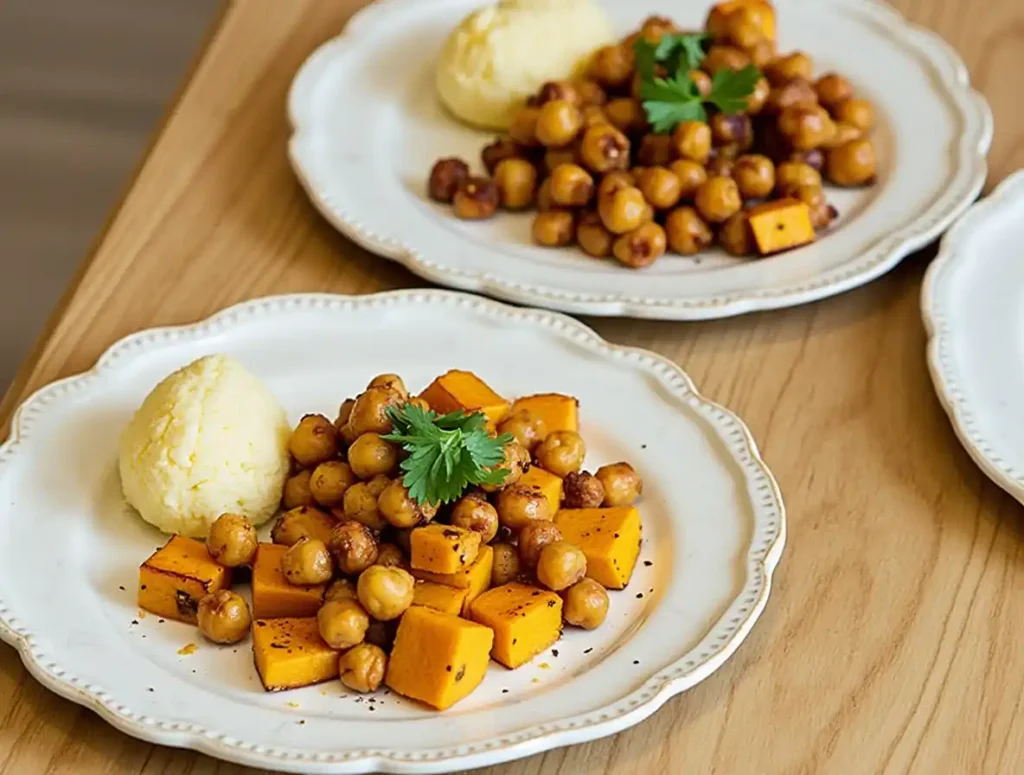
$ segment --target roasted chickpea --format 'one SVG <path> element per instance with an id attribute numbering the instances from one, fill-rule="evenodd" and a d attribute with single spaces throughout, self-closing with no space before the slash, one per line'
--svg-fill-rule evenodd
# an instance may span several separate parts
<path id="1" fill-rule="evenodd" d="M 671 164 L 670 169 L 680 181 L 680 201 L 692 201 L 696 191 L 707 179 L 707 173 L 703 165 L 688 159 L 680 159 Z"/>
<path id="2" fill-rule="evenodd" d="M 453 201 L 453 211 L 456 217 L 465 220 L 484 220 L 493 216 L 498 207 L 499 201 L 499 195 L 497 187 L 492 181 L 482 177 L 470 176 L 459 186 Z"/>
<path id="3" fill-rule="evenodd" d="M 537 94 L 537 100 L 539 107 L 553 101 L 564 101 L 574 105 L 581 105 L 581 97 L 576 87 L 573 83 L 566 81 L 549 81 L 542 85 Z"/>
<path id="4" fill-rule="evenodd" d="M 448 204 L 452 202 L 459 186 L 470 174 L 469 166 L 459 158 L 445 158 L 437 161 L 434 165 L 429 176 L 428 187 L 429 196 L 436 201 Z"/>
<path id="5" fill-rule="evenodd" d="M 722 113 L 717 113 L 711 119 L 710 124 L 713 146 L 735 146 L 742 151 L 747 149 L 753 144 L 753 131 L 750 118 L 744 114 L 737 114 L 729 115 Z"/>
<path id="6" fill-rule="evenodd" d="M 638 178 L 638 186 L 647 201 L 656 209 L 663 210 L 673 208 L 679 201 L 682 194 L 682 184 L 678 177 L 671 171 L 663 167 L 648 167 Z"/>
<path id="7" fill-rule="evenodd" d="M 524 158 L 525 150 L 510 138 L 501 137 L 483 148 L 481 155 L 482 162 L 488 173 L 493 176 L 499 164 L 506 159 Z"/>
<path id="8" fill-rule="evenodd" d="M 223 589 L 206 595 L 199 601 L 197 615 L 199 632 L 207 639 L 217 644 L 231 644 L 239 642 L 245 638 L 249 631 L 251 623 L 251 614 L 247 603 L 240 595 L 230 590 Z"/>
<path id="9" fill-rule="evenodd" d="M 386 434 L 392 432 L 392 423 L 387 414 L 388 408 L 400 406 L 404 402 L 401 396 L 396 392 L 387 387 L 375 386 L 367 389 L 357 399 L 346 427 L 354 434 L 353 440 L 364 433 L 371 433 Z"/>
<path id="10" fill-rule="evenodd" d="M 624 462 L 620 462 L 603 466 L 596 471 L 596 476 L 604 486 L 605 490 L 604 507 L 630 506 L 634 504 L 641 494 L 643 487 L 641 478 L 632 466 Z"/>
<path id="11" fill-rule="evenodd" d="M 318 539 L 303 537 L 284 552 L 281 561 L 281 569 L 287 581 L 294 585 L 315 585 L 325 583 L 330 580 L 333 574 L 333 566 L 330 554 L 324 542 Z"/>
<path id="12" fill-rule="evenodd" d="M 348 578 L 338 578 L 331 582 L 326 589 L 324 596 L 324 602 L 340 601 L 349 600 L 357 601 L 357 595 L 355 582 Z"/>
<path id="13" fill-rule="evenodd" d="M 386 373 L 375 376 L 368 384 L 367 388 L 380 387 L 388 388 L 396 392 L 403 399 L 408 399 L 408 392 L 403 380 L 399 375 L 392 373 Z"/>
<path id="14" fill-rule="evenodd" d="M 727 39 L 735 45 L 743 49 L 747 49 L 766 39 L 765 30 L 765 15 L 770 12 L 757 5 L 744 5 L 725 16 L 725 30 Z"/>
<path id="15" fill-rule="evenodd" d="M 355 399 L 349 398 L 343 401 L 339 408 L 339 412 L 334 424 L 340 436 L 344 428 L 347 424 L 353 408 L 355 404 Z"/>
<path id="16" fill-rule="evenodd" d="M 722 70 L 728 70 L 739 71 L 752 64 L 749 55 L 741 49 L 727 45 L 713 45 L 708 51 L 701 68 L 712 76 Z"/>
<path id="17" fill-rule="evenodd" d="M 549 177 L 542 182 L 537 192 L 536 205 L 537 211 L 541 213 L 548 212 L 555 208 L 551 193 L 551 182 Z"/>
<path id="18" fill-rule="evenodd" d="M 579 548 L 564 541 L 556 541 L 543 547 L 538 558 L 536 572 L 539 581 L 553 591 L 561 591 L 579 582 L 586 574 L 587 564 L 585 555 Z"/>
<path id="19" fill-rule="evenodd" d="M 500 586 L 515 580 L 520 574 L 520 561 L 516 547 L 506 543 L 494 543 L 493 547 L 493 561 L 491 577 L 491 587 Z"/>
<path id="20" fill-rule="evenodd" d="M 621 44 L 604 46 L 596 52 L 590 64 L 589 75 L 599 84 L 606 89 L 617 89 L 626 85 L 633 75 L 635 64 L 635 57 L 633 49 L 629 46 Z"/>
<path id="21" fill-rule="evenodd" d="M 345 493 L 343 503 L 343 515 L 348 519 L 358 522 L 373 530 L 378 531 L 384 529 L 389 523 L 379 514 L 378 503 L 379 492 L 374 493 L 369 482 L 358 482 L 350 487 Z M 382 477 L 387 481 L 386 477 Z"/>
<path id="22" fill-rule="evenodd" d="M 625 169 L 629 165 L 630 155 L 630 143 L 627 137 L 620 131 L 610 124 L 598 124 L 587 129 L 583 136 L 580 148 L 580 156 L 585 166 L 593 172 L 602 173 Z"/>
<path id="23" fill-rule="evenodd" d="M 795 150 L 804 151 L 820 147 L 828 143 L 835 133 L 835 125 L 828 113 L 825 109 L 819 106 L 795 106 L 784 109 L 779 117 L 779 129 Z"/>
<path id="24" fill-rule="evenodd" d="M 642 192 L 637 188 L 632 187 L 619 190 L 598 199 L 598 212 L 602 221 L 607 229 L 614 234 L 624 234 L 632 231 L 644 223 L 647 204 Z"/>
<path id="25" fill-rule="evenodd" d="M 543 212 L 538 212 L 534 218 L 531 231 L 534 241 L 538 244 L 548 247 L 562 247 L 572 244 L 575 230 L 574 214 L 569 210 L 553 209 Z"/>
<path id="26" fill-rule="evenodd" d="M 651 15 L 643 22 L 639 32 L 640 37 L 644 38 L 649 42 L 654 43 L 658 42 L 666 35 L 679 33 L 679 27 L 670 19 L 664 16 L 656 15 Z"/>
<path id="27" fill-rule="evenodd" d="M 353 598 L 326 602 L 317 613 L 318 630 L 321 637 L 328 646 L 335 649 L 348 649 L 362 642 L 370 623 L 370 618 L 359 602 Z"/>
<path id="28" fill-rule="evenodd" d="M 360 435 L 351 445 L 348 450 L 347 456 L 352 473 L 360 479 L 366 480 L 379 475 L 391 475 L 396 471 L 399 460 L 399 449 L 393 444 L 385 440 L 377 433 L 370 432 Z"/>
<path id="29" fill-rule="evenodd" d="M 526 447 L 514 440 L 505 445 L 503 452 L 504 456 L 502 463 L 494 468 L 509 471 L 500 485 L 481 485 L 481 489 L 487 492 L 494 492 L 503 487 L 509 486 L 519 481 L 530 465 L 530 453 Z"/>
<path id="30" fill-rule="evenodd" d="M 604 500 L 604 488 L 602 483 L 593 475 L 587 472 L 571 472 L 564 477 L 562 507 L 573 509 L 586 508 L 599 508 Z"/>
<path id="31" fill-rule="evenodd" d="M 320 463 L 338 456 L 338 439 L 335 427 L 325 416 L 317 414 L 309 414 L 302 418 L 289 439 L 289 450 L 298 465 L 304 468 L 312 468 Z"/>
<path id="32" fill-rule="evenodd" d="M 389 484 L 380 495 L 378 499 L 378 508 L 382 516 L 393 526 L 399 528 L 410 528 L 430 521 L 436 513 L 437 505 L 422 505 L 413 500 L 399 478 Z"/>
<path id="33" fill-rule="evenodd" d="M 574 431 L 560 430 L 551 433 L 539 444 L 535 451 L 535 457 L 538 464 L 547 471 L 561 477 L 565 477 L 568 473 L 579 471 L 586 453 L 586 446 L 582 437 Z"/>
<path id="34" fill-rule="evenodd" d="M 518 146 L 529 148 L 539 145 L 537 130 L 541 109 L 535 106 L 525 106 L 516 112 L 509 127 L 509 136 Z"/>
<path id="35" fill-rule="evenodd" d="M 563 147 L 574 141 L 582 128 L 583 118 L 580 109 L 574 104 L 566 100 L 559 99 L 545 103 L 540 109 L 536 124 L 536 135 L 539 142 L 546 147 Z"/>
<path id="36" fill-rule="evenodd" d="M 690 160 L 700 164 L 705 164 L 708 160 L 712 146 L 712 133 L 709 125 L 700 121 L 683 121 L 673 130 L 672 140 L 678 153 L 682 158 Z"/>
<path id="37" fill-rule="evenodd" d="M 719 242 L 726 251 L 734 256 L 741 257 L 753 254 L 755 245 L 752 231 L 749 222 L 748 214 L 741 210 L 729 218 L 722 226 L 718 233 Z"/>
<path id="38" fill-rule="evenodd" d="M 208 551 L 219 564 L 226 567 L 235 567 L 251 564 L 257 550 L 258 540 L 254 526 L 247 517 L 238 514 L 224 513 L 212 525 L 206 542 Z"/>
<path id="39" fill-rule="evenodd" d="M 588 204 L 593 197 L 595 188 L 593 177 L 583 168 L 575 164 L 570 163 L 560 165 L 553 170 L 550 178 L 552 199 L 555 204 L 562 207 L 582 207 Z"/>
<path id="40" fill-rule="evenodd" d="M 736 182 L 741 197 L 745 200 L 763 198 L 769 196 L 775 187 L 775 166 L 768 157 L 757 154 L 741 156 L 735 163 L 733 169 L 733 177 Z"/>
<path id="41" fill-rule="evenodd" d="M 667 247 L 667 238 L 664 228 L 647 217 L 644 223 L 636 229 L 617 238 L 613 245 L 613 254 L 618 261 L 625 266 L 632 268 L 641 268 L 649 266 L 665 254 Z"/>
<path id="42" fill-rule="evenodd" d="M 698 211 L 703 218 L 710 223 L 722 223 L 742 208 L 742 201 L 737 184 L 732 178 L 721 176 L 712 176 L 698 189 L 695 195 L 695 204 Z"/>
<path id="43" fill-rule="evenodd" d="M 516 441 L 528 450 L 532 450 L 535 445 L 540 442 L 547 433 L 546 425 L 541 417 L 532 415 L 524 411 L 517 411 L 508 415 L 497 427 L 498 435 L 507 433 L 512 434 Z"/>
<path id="44" fill-rule="evenodd" d="M 838 215 L 836 209 L 827 202 L 824 190 L 821 186 L 801 185 L 790 189 L 786 194 L 807 204 L 810 210 L 812 226 L 818 231 L 827 228 Z"/>
<path id="45" fill-rule="evenodd" d="M 571 625 L 590 630 L 598 628 L 606 619 L 609 607 L 609 597 L 607 592 L 601 584 L 589 578 L 583 578 L 563 592 L 563 619 Z"/>
<path id="46" fill-rule="evenodd" d="M 835 132 L 832 137 L 824 146 L 826 148 L 833 148 L 861 138 L 864 134 L 861 129 L 851 124 L 844 122 L 835 122 Z M 824 155 L 819 152 L 819 157 L 822 167 L 824 160 Z"/>
<path id="47" fill-rule="evenodd" d="M 470 493 L 460 498 L 452 507 L 450 522 L 454 526 L 480 533 L 482 543 L 489 543 L 495 538 L 499 524 L 497 510 L 486 499 L 481 493 Z"/>
<path id="48" fill-rule="evenodd" d="M 808 164 L 796 162 L 784 162 L 776 167 L 776 189 L 783 194 L 790 189 L 803 185 L 821 185 L 822 179 L 819 172 Z"/>
<path id="49" fill-rule="evenodd" d="M 516 484 L 499 492 L 497 497 L 496 506 L 500 525 L 508 528 L 513 531 L 517 531 L 534 521 L 551 521 L 553 516 L 550 504 L 539 488 L 521 484 Z"/>
<path id="50" fill-rule="evenodd" d="M 841 186 L 859 186 L 871 183 L 876 179 L 876 159 L 873 146 L 868 139 L 862 138 L 828 150 L 826 157 L 826 176 L 831 183 Z"/>
<path id="51" fill-rule="evenodd" d="M 339 670 L 340 680 L 347 688 L 360 693 L 368 693 L 376 691 L 383 681 L 387 666 L 387 654 L 378 646 L 367 642 L 363 642 L 344 652 L 339 659 Z"/>
<path id="52" fill-rule="evenodd" d="M 815 88 L 820 104 L 830 109 L 834 106 L 853 97 L 854 93 L 853 87 L 845 77 L 836 73 L 829 73 L 820 77 L 815 83 Z"/>
<path id="53" fill-rule="evenodd" d="M 608 99 L 606 92 L 596 81 L 589 78 L 581 78 L 573 83 L 578 99 L 578 103 L 581 107 L 596 106 L 602 106 L 607 103 Z"/>
<path id="54" fill-rule="evenodd" d="M 544 547 L 552 543 L 563 540 L 561 532 L 552 522 L 533 522 L 522 529 L 518 538 L 518 547 L 520 566 L 530 571 L 537 567 L 539 557 Z"/>
<path id="55" fill-rule="evenodd" d="M 764 109 L 771 91 L 770 85 L 766 78 L 761 78 L 755 85 L 754 89 L 747 100 L 747 114 L 751 116 L 756 116 Z"/>
<path id="56" fill-rule="evenodd" d="M 629 134 L 641 131 L 646 127 L 647 121 L 645 112 L 641 104 L 638 100 L 630 98 L 617 98 L 609 101 L 604 107 L 605 115 L 611 124 L 624 133 Z"/>
<path id="57" fill-rule="evenodd" d="M 704 70 L 690 70 L 688 75 L 696 87 L 699 94 L 706 97 L 712 92 L 712 79 Z"/>
<path id="58" fill-rule="evenodd" d="M 678 156 L 670 135 L 648 134 L 643 137 L 637 152 L 637 160 L 644 167 L 668 166 Z"/>
<path id="59" fill-rule="evenodd" d="M 310 482 L 312 471 L 305 469 L 288 478 L 283 489 L 282 502 L 283 509 L 291 509 L 300 506 L 312 506 L 314 502 L 310 489 Z"/>
<path id="60" fill-rule="evenodd" d="M 872 105 L 868 100 L 852 98 L 838 103 L 832 109 L 835 120 L 854 126 L 864 132 L 870 131 L 874 124 L 874 110 Z"/>
<path id="61" fill-rule="evenodd" d="M 736 159 L 741 155 L 738 146 L 724 146 L 715 149 L 706 166 L 706 171 L 709 178 L 714 177 L 724 177 L 728 178 L 732 177 Z"/>
<path id="62" fill-rule="evenodd" d="M 340 572 L 346 575 L 357 575 L 372 565 L 378 557 L 378 542 L 372 531 L 360 522 L 351 521 L 338 524 L 332 529 L 328 546 L 331 553 Z"/>
<path id="63" fill-rule="evenodd" d="M 753 65 L 757 68 L 762 71 L 776 58 L 777 54 L 776 46 L 774 41 L 768 39 L 764 39 L 752 46 L 744 49 L 750 58 Z"/>
<path id="64" fill-rule="evenodd" d="M 563 148 L 550 148 L 546 150 L 543 159 L 543 168 L 549 176 L 557 168 L 562 165 L 574 165 L 578 163 L 579 159 L 579 148 L 576 142 Z"/>
<path id="65" fill-rule="evenodd" d="M 413 603 L 415 579 L 402 568 L 373 565 L 360 574 L 357 584 L 358 597 L 361 604 L 372 617 L 380 621 L 387 621 L 399 618 Z"/>
<path id="66" fill-rule="evenodd" d="M 582 216 L 578 221 L 576 229 L 576 242 L 584 253 L 595 258 L 605 258 L 611 256 L 614 238 L 604 225 L 598 213 L 590 212 Z M 536 443 L 537 439 L 532 443 Z"/>
<path id="67" fill-rule="evenodd" d="M 272 529 L 271 536 L 274 543 L 291 546 L 303 537 L 322 537 L 324 530 L 321 526 L 330 523 L 329 517 L 322 511 L 313 507 L 300 506 L 285 512 L 278 520 Z"/>
<path id="68" fill-rule="evenodd" d="M 334 460 L 319 464 L 313 471 L 309 484 L 311 494 L 316 502 L 323 506 L 330 508 L 341 505 L 346 491 L 350 486 L 358 481 L 356 476 L 349 464 L 339 461 Z"/>
<path id="69" fill-rule="evenodd" d="M 806 79 L 798 78 L 771 89 L 765 102 L 762 113 L 777 114 L 789 107 L 798 106 L 812 106 L 817 105 L 817 95 L 812 84 Z"/>
<path id="70" fill-rule="evenodd" d="M 765 75 L 773 86 L 779 86 L 798 78 L 808 81 L 813 77 L 813 63 L 810 57 L 806 53 L 798 51 L 790 54 L 778 57 L 765 68 Z"/>
<path id="71" fill-rule="evenodd" d="M 824 165 L 824 154 L 823 149 L 819 148 L 799 151 L 792 151 L 786 160 L 794 162 L 806 164 L 811 167 L 820 172 Z M 834 147 L 835 143 L 829 142 L 826 147 Z"/>
<path id="72" fill-rule="evenodd" d="M 386 567 L 397 567 L 405 569 L 409 566 L 405 554 L 401 548 L 395 544 L 391 543 L 380 543 L 378 547 L 378 555 L 374 564 Z"/>
<path id="73" fill-rule="evenodd" d="M 665 226 L 668 246 L 673 252 L 686 256 L 695 255 L 706 249 L 712 244 L 714 237 L 713 233 L 708 225 L 693 207 L 684 206 L 671 211 L 667 217 Z"/>
<path id="74" fill-rule="evenodd" d="M 606 196 L 622 189 L 635 187 L 635 177 L 631 172 L 619 170 L 607 173 L 602 177 L 597 190 L 598 197 Z"/>
<path id="75" fill-rule="evenodd" d="M 603 106 L 595 105 L 588 105 L 582 108 L 583 124 L 583 132 L 592 127 L 599 124 L 609 124 L 610 122 L 607 115 L 604 110 Z M 579 157 L 578 149 L 574 149 L 574 155 Z"/>

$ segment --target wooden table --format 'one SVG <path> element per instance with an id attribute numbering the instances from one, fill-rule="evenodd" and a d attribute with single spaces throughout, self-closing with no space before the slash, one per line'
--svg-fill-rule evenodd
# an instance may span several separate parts
<path id="1" fill-rule="evenodd" d="M 600 319 L 586 321 L 612 341 L 656 349 L 684 366 L 707 395 L 732 407 L 749 423 L 788 498 L 789 542 L 768 609 L 746 644 L 713 678 L 671 701 L 646 723 L 615 737 L 483 771 L 493 775 L 581 775 L 641 773 L 1008 773 L 1024 771 L 1024 648 L 1020 641 L 1024 616 L 1024 512 L 980 473 L 960 448 L 932 391 L 924 360 L 925 339 L 918 311 L 919 285 L 930 253 L 911 258 L 883 279 L 851 294 L 802 308 L 697 325 Z M 301 60 L 342 26 L 360 0 L 246 0 L 226 10 L 129 192 L 0 407 L 3 424 L 27 393 L 58 377 L 86 370 L 111 342 L 142 327 L 196 321 L 233 302 L 271 293 L 306 291 L 361 293 L 421 284 L 414 276 L 347 243 L 313 212 L 285 162 L 284 93 Z M 245 770 L 189 752 L 154 747 L 118 733 L 92 713 L 50 694 L 27 675 L 13 650 L 0 646 L 0 775 L 135 773 L 239 773 Z M 1018 94 L 1024 59 L 1024 5 L 1014 0 L 903 0 L 897 4 L 915 21 L 938 31 L 962 53 L 995 112 L 997 131 L 991 159 L 990 187 L 1024 162 L 1024 112 Z"/>

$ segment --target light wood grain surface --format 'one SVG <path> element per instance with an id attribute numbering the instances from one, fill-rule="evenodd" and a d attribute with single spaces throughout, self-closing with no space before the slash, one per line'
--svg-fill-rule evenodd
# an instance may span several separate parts
<path id="1" fill-rule="evenodd" d="M 587 320 L 611 341 L 651 348 L 683 364 L 706 394 L 736 410 L 749 423 L 786 495 L 790 520 L 789 543 L 766 614 L 734 658 L 708 681 L 671 701 L 646 723 L 611 738 L 480 771 L 492 775 L 623 775 L 635 773 L 1012 773 L 1024 771 L 1024 651 L 1020 637 L 1024 615 L 1024 512 L 984 478 L 960 449 L 932 392 L 924 361 L 925 338 L 918 312 L 919 286 L 930 253 L 911 258 L 891 274 L 861 290 L 804 308 L 701 324 Z M 142 170 L 0 409 L 3 422 L 26 393 L 56 378 L 87 369 L 111 342 L 142 327 L 195 321 L 237 301 L 270 293 L 301 291 L 367 292 L 422 284 L 414 276 L 347 243 L 316 216 L 286 165 L 284 99 L 293 72 L 316 45 L 333 35 L 361 2 L 357 0 L 247 0 L 228 9 Z M 194 753 L 151 746 L 118 733 L 90 712 L 52 695 L 27 675 L 13 650 L 0 646 L 0 775 L 201 774 L 247 772 Z M 939 32 L 960 51 L 996 113 L 989 188 L 1024 162 L 1024 122 L 1019 73 L 1024 72 L 1024 5 L 1017 0 L 902 0 L 896 4 L 913 20 Z"/>

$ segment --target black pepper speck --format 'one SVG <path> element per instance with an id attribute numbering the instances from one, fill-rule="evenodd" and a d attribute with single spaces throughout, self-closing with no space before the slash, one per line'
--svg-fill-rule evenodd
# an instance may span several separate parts
<path id="1" fill-rule="evenodd" d="M 510 691 L 506 688 L 504 689 L 502 689 L 502 693 L 505 694 L 509 692 Z"/>
<path id="2" fill-rule="evenodd" d="M 653 564 L 653 562 L 649 560 L 645 560 L 644 563 L 645 567 L 651 567 Z"/>
<path id="3" fill-rule="evenodd" d="M 552 655 L 557 658 L 559 655 L 559 651 L 556 649 L 552 649 Z"/>
<path id="4" fill-rule="evenodd" d="M 158 624 L 160 624 L 165 623 L 165 619 L 161 619 L 163 618 L 159 619 L 158 620 Z"/>
<path id="5" fill-rule="evenodd" d="M 636 595 L 636 599 L 642 599 L 643 597 L 643 593 L 637 593 Z"/>
<path id="6" fill-rule="evenodd" d="M 634 665 L 638 665 L 640 664 L 639 660 L 634 660 L 633 663 Z"/>
<path id="7" fill-rule="evenodd" d="M 584 654 L 588 654 L 592 652 L 593 650 L 593 648 L 588 648 L 583 651 Z"/>
<path id="8" fill-rule="evenodd" d="M 126 588 L 122 585 L 120 585 L 119 588 L 119 590 L 124 591 L 126 591 Z"/>
<path id="9" fill-rule="evenodd" d="M 139 624 L 138 620 L 134 619 L 131 621 L 131 625 L 137 625 Z"/>

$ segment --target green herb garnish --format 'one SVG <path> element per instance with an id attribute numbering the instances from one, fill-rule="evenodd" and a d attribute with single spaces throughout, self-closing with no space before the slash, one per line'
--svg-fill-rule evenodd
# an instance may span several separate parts
<path id="1" fill-rule="evenodd" d="M 643 79 L 648 80 L 655 76 L 656 64 L 663 64 L 670 73 L 675 73 L 681 70 L 687 72 L 698 68 L 706 55 L 702 44 L 711 37 L 703 33 L 686 33 L 684 34 L 666 34 L 657 43 L 653 43 L 642 37 L 638 38 L 634 45 L 637 69 Z"/>
<path id="2" fill-rule="evenodd" d="M 481 413 L 454 412 L 443 415 L 409 404 L 399 407 L 388 407 L 387 413 L 394 426 L 393 432 L 381 438 L 400 444 L 409 455 L 401 464 L 404 485 L 417 503 L 434 505 L 453 502 L 471 485 L 500 485 L 510 471 L 496 468 L 504 459 L 504 448 L 514 437 L 507 433 L 492 439 L 486 429 L 486 417 Z"/>

